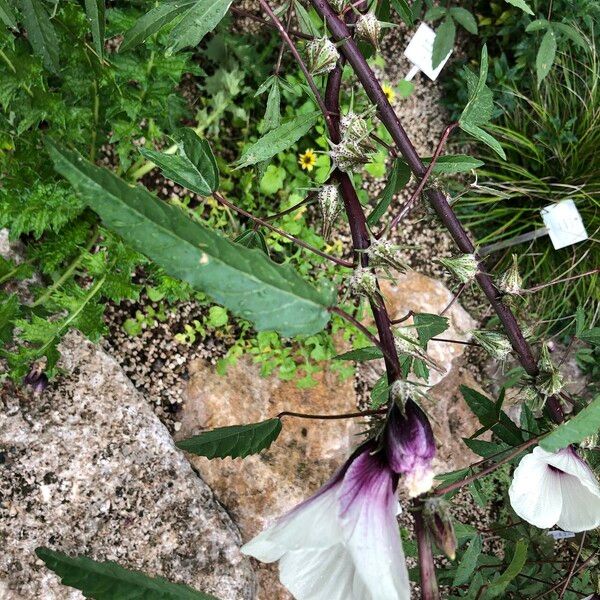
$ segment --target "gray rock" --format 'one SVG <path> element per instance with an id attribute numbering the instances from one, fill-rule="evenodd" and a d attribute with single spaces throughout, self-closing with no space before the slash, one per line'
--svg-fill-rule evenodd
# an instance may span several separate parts
<path id="1" fill-rule="evenodd" d="M 82 599 L 80 592 L 62 586 L 34 555 L 36 546 L 46 546 L 72 554 L 84 553 L 97 560 L 114 560 L 126 567 L 143 570 L 215 595 L 224 600 L 254 600 L 256 593 L 255 575 L 248 560 L 239 551 L 241 540 L 239 531 L 207 485 L 194 472 L 184 457 L 174 446 L 172 438 L 112 358 L 75 332 L 69 334 L 61 345 L 63 378 L 40 397 L 33 397 L 19 391 L 0 390 L 0 566 L 0 600 L 42 599 Z"/>

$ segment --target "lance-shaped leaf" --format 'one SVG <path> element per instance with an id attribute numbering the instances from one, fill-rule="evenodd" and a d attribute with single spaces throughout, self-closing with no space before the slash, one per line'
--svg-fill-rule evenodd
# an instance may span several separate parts
<path id="1" fill-rule="evenodd" d="M 536 58 L 536 68 L 538 84 L 547 76 L 551 69 L 555 59 L 557 47 L 556 35 L 553 29 L 549 28 L 543 36 Z"/>
<path id="2" fill-rule="evenodd" d="M 505 590 L 508 585 L 522 570 L 526 563 L 528 545 L 526 541 L 522 540 L 518 540 L 515 549 L 512 560 L 506 570 L 495 580 L 491 584 L 487 591 L 486 598 L 494 598 L 504 593 Z"/>
<path id="3" fill-rule="evenodd" d="M 508 4 L 512 5 L 520 9 L 527 14 L 532 15 L 533 17 L 534 13 L 524 0 L 505 0 Z"/>
<path id="4" fill-rule="evenodd" d="M 394 194 L 398 193 L 408 182 L 411 177 L 411 172 L 407 164 L 401 159 L 397 157 L 391 170 L 385 187 L 378 203 L 368 217 L 367 222 L 370 226 L 376 225 L 385 213 L 390 204 L 393 199 Z"/>
<path id="5" fill-rule="evenodd" d="M 333 358 L 336 360 L 342 360 L 363 362 L 383 358 L 383 354 L 380 348 L 376 346 L 367 347 L 351 350 L 342 354 L 338 355 Z"/>
<path id="6" fill-rule="evenodd" d="M 255 164 L 268 159 L 280 152 L 287 149 L 309 131 L 314 125 L 319 117 L 319 111 L 297 116 L 267 133 L 245 150 L 240 158 L 235 164 L 236 169 Z"/>
<path id="7" fill-rule="evenodd" d="M 0 20 L 5 23 L 6 26 L 12 29 L 17 29 L 18 26 L 15 14 L 6 0 L 0 0 Z"/>
<path id="8" fill-rule="evenodd" d="M 176 443 L 177 447 L 193 454 L 207 457 L 208 459 L 229 457 L 236 458 L 243 458 L 252 454 L 256 454 L 269 447 L 278 436 L 282 428 L 282 423 L 278 417 L 257 423 L 224 427 L 214 429 Z"/>
<path id="9" fill-rule="evenodd" d="M 104 44 L 105 20 L 105 7 L 104 0 L 85 0 L 86 15 L 91 28 L 94 45 L 96 51 L 99 57 L 102 57 Z"/>
<path id="10" fill-rule="evenodd" d="M 456 29 L 455 24 L 452 18 L 448 16 L 437 29 L 434 41 L 432 55 L 432 68 L 436 69 L 453 48 L 455 39 Z"/>
<path id="11" fill-rule="evenodd" d="M 35 53 L 40 56 L 45 67 L 50 71 L 54 73 L 59 73 L 59 46 L 58 39 L 49 15 L 45 7 L 40 0 L 19 0 L 19 4 L 22 14 L 24 24 L 28 34 L 28 38 Z"/>
<path id="12" fill-rule="evenodd" d="M 259 250 L 251 250 L 234 243 L 207 227 L 190 219 L 178 208 L 161 201 L 140 186 L 132 187 L 108 170 L 95 166 L 76 153 L 49 143 L 48 150 L 57 171 L 67 178 L 90 208 L 99 214 L 107 228 L 119 235 L 136 250 L 144 254 L 164 268 L 168 274 L 187 282 L 196 289 L 205 292 L 236 314 L 253 322 L 257 330 L 276 330 L 284 336 L 315 333 L 324 328 L 329 319 L 328 307 L 333 303 L 333 290 L 319 291 L 307 283 L 288 265 L 277 265 Z"/>
<path id="13" fill-rule="evenodd" d="M 208 142 L 200 137 L 191 129 L 186 129 L 181 133 L 176 154 L 169 154 L 148 149 L 140 149 L 141 154 L 159 167 L 165 177 L 202 196 L 208 196 L 218 189 L 219 173 L 215 158 Z"/>
<path id="14" fill-rule="evenodd" d="M 472 538 L 457 568 L 452 586 L 459 586 L 467 582 L 475 570 L 482 548 L 482 541 L 481 536 L 478 535 Z"/>
<path id="15" fill-rule="evenodd" d="M 600 429 L 600 394 L 586 407 L 580 411 L 577 415 L 558 427 L 540 441 L 539 445 L 550 453 L 566 447 L 571 444 L 580 442 L 587 437 L 597 433 Z"/>
<path id="16" fill-rule="evenodd" d="M 471 171 L 484 165 L 482 161 L 470 156 L 461 154 L 459 155 L 445 155 L 438 158 L 433 169 L 433 174 L 454 174 Z M 431 158 L 424 158 L 423 162 L 427 167 L 431 161 Z"/>
<path id="17" fill-rule="evenodd" d="M 112 561 L 95 561 L 85 556 L 77 556 L 73 557 L 42 547 L 35 549 L 36 554 L 46 565 L 50 569 L 58 575 L 64 585 L 72 587 L 82 591 L 86 598 L 92 598 L 96 600 L 114 600 L 130 598 L 172 600 L 218 600 L 215 596 L 197 591 L 186 585 L 172 583 L 161 577 L 151 577 L 139 571 L 129 570 Z"/>

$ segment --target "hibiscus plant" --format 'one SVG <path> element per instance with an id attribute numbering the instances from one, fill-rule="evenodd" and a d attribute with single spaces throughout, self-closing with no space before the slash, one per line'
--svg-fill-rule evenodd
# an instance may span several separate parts
<path id="1" fill-rule="evenodd" d="M 268 449 L 290 418 L 369 418 L 362 442 L 319 490 L 242 547 L 243 552 L 263 562 L 279 562 L 280 581 L 298 600 L 401 600 L 413 597 L 518 598 L 527 585 L 542 596 L 576 598 L 597 593 L 600 513 L 600 486 L 593 470 L 599 465 L 596 433 L 600 423 L 600 397 L 585 403 L 566 394 L 563 377 L 543 339 L 532 343 L 520 320 L 522 282 L 515 263 L 506 273 L 493 273 L 456 215 L 439 174 L 470 171 L 478 162 L 470 157 L 443 154 L 448 138 L 460 130 L 504 156 L 502 146 L 487 129 L 494 105 L 487 84 L 488 52 L 483 46 L 478 75 L 467 69 L 469 99 L 460 118 L 447 126 L 431 157 L 426 160 L 416 152 L 368 58 L 379 49 L 381 30 L 397 15 L 412 25 L 414 12 L 405 0 L 384 1 L 313 0 L 272 6 L 270 0 L 258 0 L 256 13 L 239 8 L 230 0 L 163 0 L 125 32 L 120 49 L 135 48 L 166 27 L 166 54 L 197 46 L 230 12 L 274 29 L 282 39 L 273 74 L 257 92 L 268 92 L 262 137 L 246 145 L 231 168 L 264 171 L 270 160 L 313 130 L 325 132 L 330 169 L 326 183 L 306 192 L 307 200 L 318 204 L 325 238 L 333 236 L 336 220 L 348 220 L 352 247 L 341 253 L 326 252 L 272 224 L 279 215 L 261 218 L 236 205 L 219 185 L 224 158 L 214 156 L 210 143 L 191 128 L 184 129 L 167 150 L 142 148 L 143 160 L 200 198 L 212 198 L 249 226 L 233 240 L 89 159 L 47 134 L 44 147 L 57 172 L 67 180 L 105 228 L 166 271 L 252 323 L 256 331 L 273 330 L 284 336 L 309 335 L 326 329 L 335 314 L 371 343 L 339 357 L 358 361 L 382 359 L 386 367 L 370 409 L 346 415 L 308 415 L 298 412 L 281 413 L 265 421 L 215 429 L 177 443 L 185 451 L 213 458 L 241 458 Z M 474 341 L 501 362 L 510 355 L 520 363 L 518 404 L 522 407 L 520 427 L 502 410 L 503 392 L 497 401 L 466 387 L 464 398 L 483 426 L 468 443 L 483 459 L 467 468 L 447 474 L 434 461 L 438 444 L 424 405 L 425 387 L 417 382 L 437 367 L 426 352 L 429 342 L 449 327 L 443 315 L 414 315 L 410 327 L 391 320 L 379 283 L 380 276 L 393 277 L 407 267 L 403 250 L 392 242 L 392 233 L 419 202 L 431 207 L 456 244 L 457 256 L 442 262 L 463 287 L 478 285 L 497 318 L 498 329 L 473 332 Z M 120 598 L 120 590 L 148 589 L 157 597 L 206 598 L 213 597 L 114 566 L 38 548 L 38 555 L 67 582 L 94 598 Z M 477 490 L 482 478 L 517 465 L 507 492 L 512 510 L 504 531 L 490 531 L 505 540 L 505 557 L 498 562 L 484 547 L 484 532 L 455 521 L 453 497 L 462 487 Z M 309 281 L 287 264 L 278 264 L 265 251 L 262 231 L 270 230 L 336 266 L 342 295 L 322 277 Z M 393 160 L 388 185 L 375 209 L 368 214 L 353 178 L 382 146 Z M 50 29 L 39 21 L 49 18 L 42 2 L 20 2 L 24 23 L 49 68 L 56 69 Z M 577 550 L 555 560 L 539 539 L 547 528 L 555 538 L 577 537 Z M 103 2 L 86 2 L 94 41 L 102 54 Z M 302 94 L 310 108 L 283 120 L 280 110 L 283 93 Z M 283 75 L 282 56 L 287 52 L 305 79 L 292 85 Z M 402 180 L 415 182 L 410 198 L 397 207 L 392 199 Z M 396 518 L 402 510 L 412 515 L 413 530 L 403 542 Z M 0 17 L 16 27 L 18 14 L 0 0 Z M 45 375 L 36 366 L 27 377 L 27 383 L 39 387 Z M 299 157 L 306 169 L 317 162 L 313 152 Z M 358 308 L 370 308 L 374 327 L 367 325 Z M 583 339 L 598 339 L 584 324 L 577 328 Z M 375 133 L 375 122 L 387 131 L 391 144 Z M 477 438 L 491 431 L 492 441 Z"/>

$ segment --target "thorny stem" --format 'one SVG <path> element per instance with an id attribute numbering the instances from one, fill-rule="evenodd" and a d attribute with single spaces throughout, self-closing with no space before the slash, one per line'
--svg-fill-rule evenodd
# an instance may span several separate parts
<path id="1" fill-rule="evenodd" d="M 448 138 L 454 129 L 458 127 L 458 123 L 455 122 L 446 127 L 441 137 L 430 163 L 427 168 L 417 187 L 411 196 L 402 206 L 398 214 L 393 219 L 389 225 L 387 231 L 394 229 L 403 218 L 410 212 L 423 190 L 429 178 L 433 172 L 436 163 L 445 145 Z"/>
<path id="2" fill-rule="evenodd" d="M 248 18 L 255 21 L 260 23 L 270 28 L 274 29 L 276 28 L 275 24 L 249 11 L 234 6 L 230 7 L 231 12 L 238 15 L 242 17 Z M 289 29 L 288 31 L 289 35 L 301 39 L 308 40 L 312 40 L 313 36 L 309 35 L 297 30 Z"/>
<path id="3" fill-rule="evenodd" d="M 580 542 L 577 553 L 564 584 L 559 595 L 559 600 L 563 598 L 565 594 L 569 587 L 570 582 L 572 578 L 576 567 L 582 552 L 584 546 L 586 534 L 585 530 L 582 534 Z"/>
<path id="4" fill-rule="evenodd" d="M 326 253 L 299 239 L 283 230 L 272 225 L 265 220 L 255 216 L 227 200 L 223 195 L 218 192 L 214 192 L 213 197 L 220 203 L 238 213 L 275 232 L 285 238 L 323 258 L 327 259 L 341 266 L 348 268 L 353 268 L 353 263 L 351 262 Z"/>
<path id="5" fill-rule="evenodd" d="M 520 454 L 526 449 L 535 444 L 539 441 L 540 436 L 537 436 L 523 443 L 503 458 L 490 466 L 466 478 L 448 485 L 436 488 L 433 493 L 438 496 L 443 495 L 458 489 L 482 477 L 491 473 L 504 464 L 510 461 Z"/>
<path id="6" fill-rule="evenodd" d="M 464 290 L 466 289 L 467 285 L 466 283 L 462 283 L 459 288 L 458 290 L 449 303 L 439 314 L 442 316 L 449 310 L 458 299 Z"/>
<path id="7" fill-rule="evenodd" d="M 278 76 L 280 72 L 283 55 L 285 47 L 285 42 L 282 42 L 279 51 L 274 72 L 275 75 Z M 285 29 L 289 32 L 290 28 L 291 21 L 293 13 L 293 5 L 290 1 L 290 4 L 287 10 Z"/>
<path id="8" fill-rule="evenodd" d="M 353 325 L 363 333 L 372 343 L 383 351 L 384 349 L 379 339 L 370 332 L 369 329 L 351 315 L 342 309 L 336 306 L 332 306 L 328 310 L 332 313 L 336 314 L 344 319 Z"/>
<path id="9" fill-rule="evenodd" d="M 377 106 L 379 118 L 389 132 L 401 153 L 415 176 L 421 179 L 425 176 L 427 169 L 418 155 L 373 72 L 352 37 L 349 28 L 337 15 L 326 0 L 311 0 L 313 5 L 324 20 L 335 41 L 344 43 L 340 45 L 340 50 L 350 64 L 371 101 Z M 513 348 L 526 372 L 535 379 L 539 373 L 537 363 L 512 311 L 502 302 L 501 296 L 492 279 L 481 266 L 476 276 L 478 284 L 487 297 L 502 323 Z M 453 238 L 461 252 L 475 255 L 475 246 L 449 204 L 444 194 L 439 189 L 429 189 L 426 194 L 438 216 Z M 547 404 L 552 417 L 558 424 L 565 419 L 558 398 L 549 396 Z"/>
<path id="10" fill-rule="evenodd" d="M 341 414 L 327 415 L 302 413 L 290 411 L 284 411 L 278 414 L 276 418 L 289 417 L 308 419 L 328 420 L 345 419 L 355 418 L 383 414 L 387 413 L 387 408 L 377 409 Z"/>
<path id="11" fill-rule="evenodd" d="M 450 343 L 465 345 L 468 345 L 477 347 L 481 347 L 480 343 L 470 341 L 450 339 L 434 337 L 429 340 L 432 341 Z"/>
<path id="12" fill-rule="evenodd" d="M 272 221 L 291 213 L 295 211 L 307 203 L 311 202 L 315 194 L 311 193 L 312 194 L 308 194 L 306 198 L 289 208 L 274 214 L 264 217 L 265 221 Z"/>

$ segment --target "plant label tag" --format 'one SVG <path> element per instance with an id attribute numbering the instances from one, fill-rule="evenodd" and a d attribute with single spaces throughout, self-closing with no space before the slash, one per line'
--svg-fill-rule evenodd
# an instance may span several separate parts
<path id="1" fill-rule="evenodd" d="M 432 60 L 433 46 L 436 35 L 434 31 L 425 23 L 421 23 L 404 52 L 404 54 L 414 66 L 405 79 L 411 80 L 420 70 L 432 80 L 436 79 L 449 58 L 451 54 L 451 51 L 441 62 L 437 68 L 433 69 L 432 64 Z"/>
<path id="2" fill-rule="evenodd" d="M 550 237 L 552 243 L 555 250 L 586 240 L 588 236 L 580 215 L 573 200 L 567 199 L 546 207 L 541 210 L 541 215 Z"/>
<path id="3" fill-rule="evenodd" d="M 552 530 L 547 532 L 547 535 L 551 537 L 555 540 L 570 538 L 574 538 L 576 534 L 572 532 L 559 530 Z"/>

